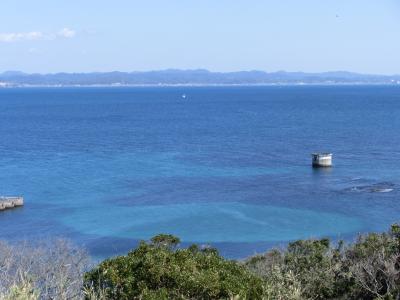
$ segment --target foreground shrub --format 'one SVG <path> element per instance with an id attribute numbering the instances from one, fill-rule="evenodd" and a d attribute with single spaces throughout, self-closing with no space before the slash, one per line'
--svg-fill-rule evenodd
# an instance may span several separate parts
<path id="1" fill-rule="evenodd" d="M 6 294 L 0 295 L 0 299 L 5 300 L 38 300 L 39 298 L 39 292 L 35 289 L 30 281 L 26 280 L 20 282 L 19 285 L 12 286 Z"/>
<path id="2" fill-rule="evenodd" d="M 52 240 L 54 241 L 40 242 L 34 245 L 23 243 L 12 245 L 0 241 L 0 299 L 19 299 L 23 300 L 46 299 L 79 299 L 83 297 L 82 289 L 83 275 L 90 267 L 90 263 L 89 256 L 83 251 L 64 240 Z"/>
<path id="3" fill-rule="evenodd" d="M 269 299 L 387 299 L 400 299 L 400 229 L 399 225 L 393 225 L 389 232 L 379 234 L 373 233 L 359 237 L 355 243 L 347 245 L 341 242 L 336 246 L 331 246 L 328 239 L 314 240 L 301 240 L 289 244 L 287 249 L 280 251 L 274 250 L 262 255 L 255 256 L 245 261 L 245 265 L 250 271 L 264 279 L 264 296 Z"/>
<path id="4" fill-rule="evenodd" d="M 180 239 L 169 235 L 160 235 L 153 238 L 149 243 L 141 242 L 138 248 L 124 256 L 109 259 L 101 263 L 97 268 L 86 274 L 84 286 L 88 289 L 92 288 L 106 293 L 107 299 L 234 299 L 262 299 L 262 281 L 236 262 L 226 260 L 220 256 L 216 250 L 208 248 L 200 249 L 195 245 L 185 249 L 175 249 Z"/>
<path id="5" fill-rule="evenodd" d="M 246 266 L 252 271 L 263 278 L 268 289 L 274 292 L 269 299 L 326 299 L 334 297 L 337 293 L 338 285 L 337 271 L 337 263 L 333 256 L 335 252 L 330 246 L 329 240 L 323 239 L 321 240 L 301 240 L 289 244 L 286 250 L 282 251 L 273 250 L 264 255 L 254 257 L 246 261 Z"/>
<path id="6" fill-rule="evenodd" d="M 287 272 L 278 266 L 274 266 L 269 272 L 269 276 L 264 278 L 263 293 L 263 299 L 268 300 L 298 300 L 302 299 L 303 289 L 301 283 L 296 275 L 292 271 Z"/>
<path id="7" fill-rule="evenodd" d="M 257 299 L 270 300 L 337 299 L 396 300 L 400 299 L 400 226 L 394 224 L 388 233 L 373 233 L 361 236 L 352 244 L 339 243 L 332 245 L 328 239 L 310 240 L 300 240 L 289 244 L 286 249 L 270 251 L 264 254 L 254 256 L 242 262 L 230 261 L 222 258 L 214 248 L 203 248 L 193 245 L 186 249 L 178 249 L 179 239 L 170 235 L 158 235 L 149 242 L 141 242 L 138 247 L 126 255 L 106 260 L 86 274 L 90 265 L 88 256 L 81 250 L 62 240 L 30 245 L 24 244 L 12 245 L 0 242 L 0 299 L 12 300 L 65 299 L 105 300 L 112 299 L 141 299 L 145 300 L 174 299 Z"/>
<path id="8" fill-rule="evenodd" d="M 400 227 L 394 224 L 389 232 L 380 234 L 372 233 L 364 236 L 360 236 L 357 242 L 347 248 L 343 255 L 343 261 L 342 268 L 349 278 L 354 286 L 352 288 L 352 297 L 356 298 L 371 299 L 400 299 Z"/>

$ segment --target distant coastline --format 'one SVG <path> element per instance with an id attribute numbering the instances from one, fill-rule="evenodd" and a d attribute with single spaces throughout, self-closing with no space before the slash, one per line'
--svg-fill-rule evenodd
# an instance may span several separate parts
<path id="1" fill-rule="evenodd" d="M 307 86 L 396 86 L 400 87 L 400 83 L 370 83 L 366 82 L 332 83 L 326 83 L 322 82 L 320 83 L 273 83 L 251 84 L 213 84 L 209 83 L 205 84 L 102 84 L 80 85 L 79 84 L 73 85 L 25 85 L 21 84 L 11 85 L 4 85 L 0 83 L 0 89 L 37 88 L 105 88 L 158 88 L 179 87 L 274 87 Z"/>
<path id="2" fill-rule="evenodd" d="M 31 74 L 15 71 L 8 71 L 0 74 L 0 88 L 19 87 L 115 87 L 173 87 L 232 86 L 286 86 L 291 85 L 295 86 L 310 85 L 400 85 L 400 75 L 381 75 L 361 74 L 342 71 L 318 73 L 290 72 L 281 71 L 269 73 L 261 71 L 250 71 L 223 73 L 219 72 L 211 72 L 207 70 L 165 70 L 161 71 L 137 72 L 115 72 L 93 73 L 65 73 L 43 74 Z"/>
<path id="3" fill-rule="evenodd" d="M 278 84 L 163 84 L 159 85 L 155 84 L 146 84 L 116 85 L 108 84 L 102 85 L 35 85 L 16 85 L 0 86 L 0 90 L 15 89 L 34 89 L 47 88 L 51 89 L 74 88 L 111 88 L 109 89 L 118 88 L 169 88 L 178 87 L 198 88 L 215 87 L 259 87 L 291 87 L 324 86 L 383 86 L 400 87 L 400 84 L 380 83 L 334 83 L 330 84 L 322 83 L 307 84 L 309 83 L 302 84 L 288 83 L 282 84 L 276 83 Z"/>

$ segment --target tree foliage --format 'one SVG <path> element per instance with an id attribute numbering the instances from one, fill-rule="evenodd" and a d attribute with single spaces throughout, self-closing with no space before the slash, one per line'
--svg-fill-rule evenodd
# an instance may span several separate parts
<path id="1" fill-rule="evenodd" d="M 273 250 L 261 255 L 255 255 L 244 261 L 232 261 L 221 257 L 215 248 L 192 245 L 187 248 L 179 248 L 180 239 L 174 236 L 165 234 L 156 236 L 147 242 L 141 242 L 138 247 L 126 255 L 105 260 L 83 276 L 91 264 L 85 252 L 64 241 L 51 241 L 34 245 L 23 244 L 11 245 L 0 242 L 0 299 L 85 299 L 90 300 L 127 299 L 159 300 L 168 299 L 253 299 L 276 300 L 325 299 L 342 299 L 391 300 L 400 299 L 400 225 L 393 225 L 388 232 L 362 235 L 353 243 L 332 243 L 327 239 L 301 240 L 290 243 L 285 249 Z"/>
<path id="2" fill-rule="evenodd" d="M 286 249 L 281 251 L 275 250 L 248 259 L 245 264 L 249 270 L 263 278 L 266 285 L 269 289 L 275 292 L 275 299 L 391 299 L 400 299 L 400 229 L 399 225 L 393 225 L 388 233 L 372 233 L 359 237 L 356 242 L 347 245 L 340 241 L 337 245 L 331 245 L 328 239 L 312 240 L 302 240 L 290 243 Z"/>
<path id="3" fill-rule="evenodd" d="M 215 249 L 201 249 L 195 245 L 185 249 L 175 249 L 180 239 L 169 235 L 160 235 L 153 238 L 147 243 L 142 241 L 137 248 L 126 255 L 106 260 L 86 275 L 85 280 L 85 286 L 104 291 L 108 299 L 231 299 L 235 298 L 246 299 L 262 299 L 262 281 L 236 262 L 227 260 L 221 257 Z"/>

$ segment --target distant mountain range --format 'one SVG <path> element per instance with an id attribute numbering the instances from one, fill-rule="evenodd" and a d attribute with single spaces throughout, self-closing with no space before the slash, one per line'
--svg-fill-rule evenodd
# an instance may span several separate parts
<path id="1" fill-rule="evenodd" d="M 249 71 L 221 73 L 222 72 L 211 72 L 207 70 L 182 70 L 168 69 L 170 70 L 139 72 L 67 73 L 41 74 L 31 74 L 15 71 L 8 71 L 0 74 L 0 87 L 15 86 L 88 86 L 151 85 L 259 85 L 282 84 L 400 84 L 400 75 L 379 75 L 361 74 L 342 71 L 318 73 L 290 72 L 281 71 L 277 72 Z"/>

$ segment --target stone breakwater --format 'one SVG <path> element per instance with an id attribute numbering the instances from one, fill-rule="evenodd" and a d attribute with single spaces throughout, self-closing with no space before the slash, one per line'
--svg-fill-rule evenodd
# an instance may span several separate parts
<path id="1" fill-rule="evenodd" d="M 0 211 L 1 211 L 12 208 L 19 207 L 24 205 L 24 201 L 23 197 L 0 197 Z"/>

